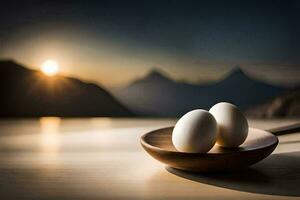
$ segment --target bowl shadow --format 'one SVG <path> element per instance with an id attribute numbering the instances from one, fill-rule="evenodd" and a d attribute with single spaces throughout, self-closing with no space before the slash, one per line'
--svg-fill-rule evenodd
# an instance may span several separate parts
<path id="1" fill-rule="evenodd" d="M 276 154 L 271 155 L 264 160 L 256 164 L 251 167 L 241 170 L 233 172 L 202 173 L 190 172 L 169 167 L 166 167 L 167 171 L 178 176 L 197 182 L 240 191 L 263 194 L 287 196 L 300 196 L 300 191 L 299 187 L 300 183 L 300 151 L 295 152 Z"/>

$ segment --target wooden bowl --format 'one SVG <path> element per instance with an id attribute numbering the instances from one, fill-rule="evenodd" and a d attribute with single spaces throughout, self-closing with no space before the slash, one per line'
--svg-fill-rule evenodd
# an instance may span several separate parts
<path id="1" fill-rule="evenodd" d="M 190 171 L 202 172 L 215 171 L 224 171 L 244 168 L 256 163 L 270 155 L 276 147 L 278 143 L 278 138 L 274 135 L 266 131 L 252 128 L 250 128 L 246 141 L 238 148 L 223 148 L 217 145 L 216 145 L 207 153 L 194 153 L 178 152 L 172 144 L 172 136 L 173 126 L 152 131 L 146 134 L 141 137 L 141 144 L 143 147 L 151 156 L 170 167 Z"/>

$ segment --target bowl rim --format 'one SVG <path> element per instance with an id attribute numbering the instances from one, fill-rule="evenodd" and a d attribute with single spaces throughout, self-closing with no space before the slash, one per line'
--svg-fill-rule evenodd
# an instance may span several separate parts
<path id="1" fill-rule="evenodd" d="M 274 138 L 274 142 L 272 142 L 269 144 L 264 145 L 260 146 L 257 148 L 250 149 L 243 151 L 232 151 L 219 153 L 217 152 L 198 153 L 192 152 L 184 152 L 168 150 L 149 144 L 145 139 L 148 135 L 161 130 L 174 128 L 174 126 L 168 126 L 170 127 L 166 127 L 153 130 L 148 132 L 144 134 L 140 137 L 140 142 L 144 149 L 150 149 L 161 152 L 168 153 L 187 155 L 193 155 L 214 156 L 235 154 L 238 152 L 242 153 L 247 152 L 249 152 L 261 150 L 275 145 L 275 147 L 278 145 L 279 141 L 278 137 L 275 135 L 265 130 L 249 127 L 249 133 L 250 131 L 250 130 L 255 131 L 263 132 L 263 133 L 271 136 Z"/>

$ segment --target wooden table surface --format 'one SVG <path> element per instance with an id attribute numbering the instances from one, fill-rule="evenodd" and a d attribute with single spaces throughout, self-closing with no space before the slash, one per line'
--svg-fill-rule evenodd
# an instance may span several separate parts
<path id="1" fill-rule="evenodd" d="M 279 145 L 273 154 L 263 161 L 243 171 L 232 173 L 194 174 L 167 168 L 148 155 L 140 146 L 139 139 L 143 133 L 158 128 L 173 125 L 176 120 L 172 119 L 117 119 L 105 118 L 75 119 L 43 118 L 42 119 L 20 120 L 0 120 L 0 199 L 35 199 L 39 200 L 48 199 L 134 199 L 220 199 L 225 200 L 244 199 L 300 199 L 300 133 L 281 136 Z M 250 120 L 250 126 L 258 128 L 267 129 L 300 121 L 300 120 Z"/>

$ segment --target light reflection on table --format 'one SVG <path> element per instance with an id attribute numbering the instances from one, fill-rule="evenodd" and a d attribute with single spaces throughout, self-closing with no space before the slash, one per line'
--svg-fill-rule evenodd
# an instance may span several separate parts
<path id="1" fill-rule="evenodd" d="M 231 189 L 217 185 L 194 181 L 180 177 L 168 172 L 163 165 L 152 158 L 144 152 L 139 143 L 140 136 L 146 132 L 158 128 L 173 125 L 176 120 L 172 119 L 121 119 L 101 118 L 71 119 L 49 118 L 40 119 L 8 120 L 0 121 L 0 199 L 125 199 L 179 199 L 183 198 L 200 199 L 282 199 L 282 197 L 263 194 L 255 190 L 244 191 L 236 189 L 233 184 Z M 293 134 L 280 137 L 281 143 L 273 154 L 300 152 L 299 144 L 291 141 L 300 141 L 300 134 Z M 272 120 L 268 121 L 250 120 L 251 126 L 265 129 L 296 122 L 300 120 Z M 287 197 L 297 199 L 300 197 Z M 289 176 L 299 177 L 294 174 Z M 260 166 L 264 166 L 263 162 Z"/>

